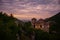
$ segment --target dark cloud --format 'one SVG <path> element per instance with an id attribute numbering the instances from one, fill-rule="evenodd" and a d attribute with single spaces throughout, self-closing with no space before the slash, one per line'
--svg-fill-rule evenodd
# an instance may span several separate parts
<path id="1" fill-rule="evenodd" d="M 58 0 L 58 4 L 60 5 L 60 0 Z"/>

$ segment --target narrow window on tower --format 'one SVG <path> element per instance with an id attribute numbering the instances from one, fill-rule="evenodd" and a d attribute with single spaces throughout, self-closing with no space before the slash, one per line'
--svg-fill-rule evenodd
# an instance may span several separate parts
<path id="1" fill-rule="evenodd" d="M 40 25 L 40 28 L 42 28 L 42 25 Z"/>

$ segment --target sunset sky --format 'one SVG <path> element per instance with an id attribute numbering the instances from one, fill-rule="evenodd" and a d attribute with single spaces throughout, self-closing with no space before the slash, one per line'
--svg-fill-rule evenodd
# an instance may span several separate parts
<path id="1" fill-rule="evenodd" d="M 5 12 L 9 14 L 12 13 L 14 16 L 15 17 L 19 19 L 23 19 L 27 20 L 33 18 L 33 17 L 38 19 L 41 18 L 47 18 L 52 16 L 59 12 L 60 12 L 60 0 L 0 0 L 0 11 L 1 11 Z"/>

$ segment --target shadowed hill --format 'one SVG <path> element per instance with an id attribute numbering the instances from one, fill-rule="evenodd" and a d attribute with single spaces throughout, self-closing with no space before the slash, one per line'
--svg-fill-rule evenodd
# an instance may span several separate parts
<path id="1" fill-rule="evenodd" d="M 0 40 L 17 40 L 16 35 L 18 31 L 18 27 L 16 23 L 15 22 L 17 19 L 12 16 L 8 16 L 6 13 L 0 12 Z"/>
<path id="2" fill-rule="evenodd" d="M 58 33 L 60 33 L 60 12 L 55 15 L 45 20 L 48 21 L 54 21 L 51 23 L 49 23 L 53 25 L 50 25 L 51 27 L 50 26 L 51 30 L 54 30 Z M 56 23 L 53 23 L 54 22 Z"/>
<path id="3" fill-rule="evenodd" d="M 60 25 L 59 26 L 60 22 L 60 13 L 57 14 L 45 20 L 48 21 L 55 21 L 57 23 L 52 25 L 51 26 L 50 30 L 53 31 L 53 30 L 57 32 L 56 36 L 55 34 L 50 34 L 39 29 L 39 30 L 32 28 L 31 22 L 30 21 L 26 22 L 24 22 L 20 20 L 19 21 L 16 17 L 15 19 L 11 13 L 11 16 L 9 16 L 5 13 L 0 12 L 0 40 L 17 40 L 17 38 L 20 40 L 49 40 L 47 39 L 51 40 L 55 40 L 59 38 L 60 36 L 58 36 L 58 35 L 60 31 L 60 27 L 59 29 Z M 19 35 L 16 35 L 17 34 Z"/>
<path id="4" fill-rule="evenodd" d="M 48 17 L 48 21 L 54 21 L 58 23 L 60 23 L 60 12 L 55 15 L 49 18 Z"/>

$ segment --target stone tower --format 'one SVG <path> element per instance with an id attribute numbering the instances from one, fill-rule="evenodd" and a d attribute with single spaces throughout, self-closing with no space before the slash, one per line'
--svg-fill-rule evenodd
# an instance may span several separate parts
<path id="1" fill-rule="evenodd" d="M 36 18 L 32 18 L 31 22 L 33 27 L 34 28 L 35 28 L 35 24 L 37 20 Z"/>
<path id="2" fill-rule="evenodd" d="M 46 32 L 49 32 L 49 22 L 47 22 L 43 19 L 36 20 L 35 18 L 32 18 L 32 21 L 31 21 L 33 28 L 38 29 L 40 29 Z"/>

